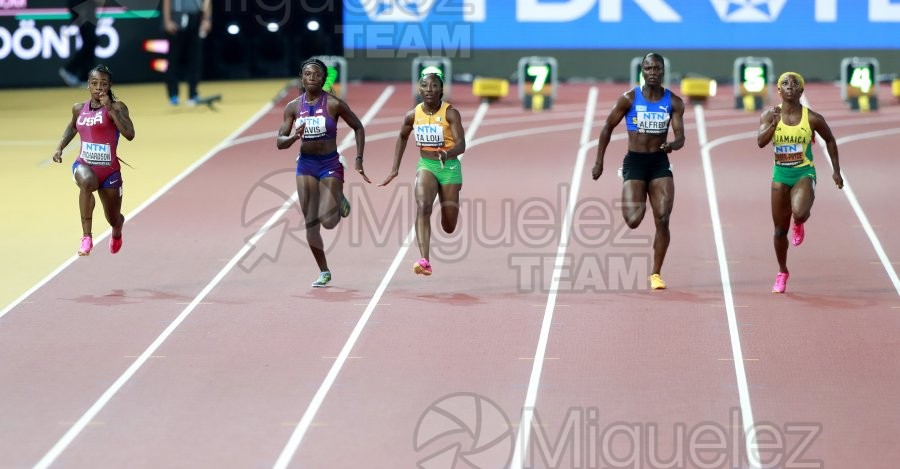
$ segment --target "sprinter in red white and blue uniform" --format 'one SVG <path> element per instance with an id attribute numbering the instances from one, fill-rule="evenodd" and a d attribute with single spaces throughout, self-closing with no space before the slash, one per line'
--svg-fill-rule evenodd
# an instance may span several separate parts
<path id="1" fill-rule="evenodd" d="M 73 105 L 71 122 L 67 126 L 52 158 L 54 162 L 61 163 L 63 149 L 78 135 L 81 141 L 80 151 L 72 166 L 73 176 L 79 189 L 79 205 L 83 234 L 78 251 L 79 256 L 88 256 L 93 248 L 92 231 L 92 216 L 95 205 L 94 191 L 98 193 L 106 219 L 111 226 L 110 252 L 114 254 L 121 250 L 124 218 L 121 212 L 122 193 L 122 177 L 117 149 L 120 134 L 130 141 L 135 137 L 135 130 L 126 105 L 116 99 L 112 91 L 112 74 L 106 66 L 98 65 L 89 72 L 87 87 L 90 93 L 90 100 Z"/>

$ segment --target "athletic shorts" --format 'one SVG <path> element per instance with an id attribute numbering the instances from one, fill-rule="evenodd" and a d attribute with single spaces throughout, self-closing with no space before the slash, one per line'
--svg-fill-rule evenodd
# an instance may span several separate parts
<path id="1" fill-rule="evenodd" d="M 641 180 L 649 183 L 652 180 L 665 177 L 673 177 L 672 169 L 666 152 L 661 151 L 650 153 L 645 153 L 629 151 L 624 158 L 622 170 L 622 176 L 625 181 L 632 180 Z"/>
<path id="2" fill-rule="evenodd" d="M 338 178 L 342 183 L 344 180 L 344 168 L 340 160 L 339 154 L 335 152 L 323 155 L 316 155 L 300 154 L 297 159 L 296 176 L 311 176 L 320 180 L 329 177 Z"/>
<path id="3" fill-rule="evenodd" d="M 433 160 L 420 157 L 417 168 L 417 172 L 420 170 L 425 170 L 432 173 L 435 177 L 440 185 L 445 185 L 462 184 L 462 177 L 461 162 L 456 159 L 445 160 L 443 169 L 441 166 L 441 162 L 437 160 Z"/>
<path id="4" fill-rule="evenodd" d="M 78 158 L 76 158 L 72 165 L 73 178 L 77 167 L 83 164 L 90 168 L 100 182 L 99 188 L 118 188 L 122 187 L 123 180 L 119 169 L 106 165 L 91 165 Z"/>
<path id="5" fill-rule="evenodd" d="M 773 168 L 773 182 L 781 183 L 788 187 L 792 187 L 799 182 L 802 178 L 807 177 L 812 179 L 814 184 L 816 181 L 816 172 L 815 167 L 811 165 L 797 168 L 798 167 L 786 167 L 775 165 Z"/>

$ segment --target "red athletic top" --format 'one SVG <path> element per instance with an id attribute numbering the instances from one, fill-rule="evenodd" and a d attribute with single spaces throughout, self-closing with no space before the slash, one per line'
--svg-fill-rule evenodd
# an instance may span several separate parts
<path id="1" fill-rule="evenodd" d="M 81 140 L 81 149 L 78 159 L 90 165 L 103 166 L 109 166 L 114 170 L 118 170 L 120 166 L 116 151 L 119 137 L 119 133 L 115 124 L 109 116 L 107 108 L 91 109 L 89 100 L 84 104 L 76 122 L 76 128 Z"/>

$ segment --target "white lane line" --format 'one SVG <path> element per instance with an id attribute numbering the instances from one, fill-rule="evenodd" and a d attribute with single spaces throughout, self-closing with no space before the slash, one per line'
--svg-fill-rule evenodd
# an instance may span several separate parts
<path id="1" fill-rule="evenodd" d="M 900 294 L 900 279 L 893 265 L 855 194 L 850 184 L 843 166 L 840 172 L 844 182 L 843 192 L 860 222 L 881 263 L 899 296 Z M 839 145 L 846 143 L 900 133 L 900 129 L 895 128 L 856 134 L 837 139 Z M 833 172 L 833 166 L 824 141 L 819 138 L 819 144 L 822 148 L 825 158 Z"/>
<path id="2" fill-rule="evenodd" d="M 415 231 L 414 226 L 407 235 L 381 282 L 336 359 L 305 411 L 273 466 L 273 469 L 282 469 L 286 468 L 296 453 L 303 439 L 332 386 L 374 311 L 413 242 Z M 488 103 L 481 103 L 466 133 L 466 140 L 472 140 L 489 108 Z M 464 155 L 460 155 L 458 159 L 463 160 Z M 467 151 L 471 150 L 471 146 L 467 146 Z"/>
<path id="3" fill-rule="evenodd" d="M 254 245 L 283 214 L 296 199 L 296 191 L 294 196 L 281 207 L 248 242 L 244 245 L 175 319 L 151 344 L 75 423 L 63 436 L 41 459 L 33 468 L 38 469 L 44 469 L 50 466 L 81 432 L 117 393 L 155 353 L 167 339 L 194 310 L 203 300 L 238 263 L 250 250 Z M 393 92 L 394 86 L 388 86 L 362 119 L 363 124 L 372 118 L 384 104 Z M 353 139 L 352 133 L 345 138 L 340 147 L 347 147 Z M 200 166 L 196 163 L 193 167 Z"/>
<path id="4" fill-rule="evenodd" d="M 597 87 L 591 87 L 588 95 L 578 153 L 576 158 L 571 181 L 571 191 L 568 198 L 565 216 L 562 221 L 561 234 L 542 323 L 526 395 L 511 465 L 511 469 L 525 468 L 525 455 L 528 448 L 540 379 L 544 362 L 547 358 L 546 353 L 557 295 L 565 257 L 569 242 L 570 227 L 578 199 L 586 156 L 590 143 L 590 136 L 595 113 L 598 91 Z"/>
<path id="5" fill-rule="evenodd" d="M 183 171 L 132 211 L 126 214 L 126 225 L 141 212 L 165 194 L 199 167 L 223 150 L 231 146 L 234 140 L 273 108 L 275 101 L 266 104 L 232 133 L 210 150 L 206 154 Z M 0 313 L 0 319 L 18 305 L 26 298 L 45 285 L 75 261 L 80 256 L 74 255 L 54 270 L 4 308 Z M 95 238 L 95 245 L 111 234 L 111 227 Z"/>
<path id="6" fill-rule="evenodd" d="M 739 400 L 744 427 L 745 444 L 749 462 L 751 468 L 759 468 L 760 460 L 756 441 L 755 422 L 753 415 L 746 371 L 744 365 L 745 359 L 742 351 L 728 264 L 720 215 L 716 194 L 715 182 L 711 162 L 711 149 L 728 141 L 746 138 L 757 133 L 749 132 L 718 139 L 710 144 L 706 131 L 704 111 L 702 105 L 694 105 L 697 124 L 698 140 L 700 144 L 704 178 L 706 183 L 708 200 L 723 292 L 733 358 L 739 396 Z"/>
<path id="7" fill-rule="evenodd" d="M 755 137 L 757 132 L 751 131 L 720 138 L 708 143 L 703 107 L 696 106 L 698 138 L 701 145 L 701 153 L 718 259 L 728 321 L 732 352 L 738 386 L 739 398 L 744 426 L 746 450 L 751 468 L 759 468 L 761 463 L 756 441 L 755 424 L 744 362 L 752 360 L 743 358 L 731 285 L 724 244 L 724 239 L 716 196 L 716 192 L 711 162 L 711 150 L 722 144 Z M 895 271 L 868 220 L 851 189 L 845 193 L 875 249 L 896 290 L 900 293 L 900 282 Z M 839 144 L 859 140 L 900 133 L 900 129 L 888 129 L 849 136 L 838 140 Z M 842 168 L 845 191 L 850 187 Z M 827 161 L 831 165 L 826 148 L 824 153 Z M 824 142 L 820 142 L 824 149 Z"/>

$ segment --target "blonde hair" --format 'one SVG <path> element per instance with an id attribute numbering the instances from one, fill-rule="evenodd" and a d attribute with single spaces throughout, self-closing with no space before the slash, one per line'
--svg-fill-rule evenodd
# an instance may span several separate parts
<path id="1" fill-rule="evenodd" d="M 790 72 L 785 72 L 780 75 L 777 81 L 777 89 L 781 90 L 781 85 L 784 79 L 788 77 L 788 76 L 792 76 L 796 78 L 800 85 L 801 89 L 805 88 L 805 84 L 804 79 L 798 72 L 792 72 L 788 71 Z"/>

